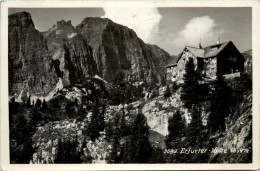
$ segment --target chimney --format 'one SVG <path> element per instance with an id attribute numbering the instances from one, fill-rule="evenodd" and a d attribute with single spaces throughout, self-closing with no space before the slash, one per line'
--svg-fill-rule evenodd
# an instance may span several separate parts
<path id="1" fill-rule="evenodd" d="M 219 27 L 219 33 L 218 37 L 217 44 L 220 44 L 220 33 L 221 35 L 220 30 L 220 24 Z"/>
<path id="2" fill-rule="evenodd" d="M 202 49 L 201 43 L 200 42 L 198 48 L 201 49 Z"/>

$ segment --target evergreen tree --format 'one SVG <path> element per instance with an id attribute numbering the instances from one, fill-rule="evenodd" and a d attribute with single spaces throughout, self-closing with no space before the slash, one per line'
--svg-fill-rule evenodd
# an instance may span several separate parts
<path id="1" fill-rule="evenodd" d="M 130 134 L 130 129 L 128 125 L 126 123 L 125 117 L 125 113 L 123 109 L 122 113 L 121 122 L 120 123 L 121 137 L 126 136 Z"/>
<path id="2" fill-rule="evenodd" d="M 42 109 L 48 109 L 48 106 L 45 100 L 45 98 L 42 103 Z"/>
<path id="3" fill-rule="evenodd" d="M 27 121 L 24 116 L 23 113 L 20 113 L 16 119 L 16 133 L 15 131 L 16 136 L 15 136 L 17 140 L 18 145 L 20 145 L 25 142 L 26 137 L 25 134 L 27 131 Z"/>
<path id="4" fill-rule="evenodd" d="M 172 94 L 170 89 L 168 85 L 167 85 L 166 89 L 164 93 L 164 97 L 165 99 L 169 98 Z"/>
<path id="5" fill-rule="evenodd" d="M 19 149 L 19 154 L 20 152 L 19 157 L 20 155 L 18 163 L 25 163 L 23 164 L 27 163 L 25 164 L 29 163 L 32 158 L 32 156 L 35 151 L 35 150 L 32 146 L 32 138 L 28 136 L 27 136 L 24 143 L 22 144 L 22 148 Z"/>
<path id="6" fill-rule="evenodd" d="M 180 97 L 184 104 L 184 107 L 188 109 L 191 114 L 192 118 L 191 122 L 188 127 L 189 132 L 188 133 L 188 143 L 189 141 L 191 146 L 198 144 L 198 135 L 199 135 L 202 128 L 202 118 L 201 120 L 202 108 L 203 102 L 207 100 L 208 96 L 208 86 L 205 84 L 201 83 L 202 79 L 198 72 L 195 69 L 193 58 L 189 58 L 189 59 L 185 66 L 185 73 L 183 78 L 184 82 L 182 86 L 181 97 Z"/>
<path id="7" fill-rule="evenodd" d="M 181 142 L 181 139 L 183 135 L 185 128 L 185 124 L 183 120 L 179 110 L 173 115 L 173 116 L 168 119 L 168 131 L 169 133 L 165 141 L 167 148 L 178 148 Z"/>
<path id="8" fill-rule="evenodd" d="M 71 157 L 73 156 L 70 155 L 71 147 L 71 143 L 69 139 L 68 140 L 64 139 L 63 144 L 63 148 L 64 146 L 63 151 L 63 161 L 61 162 L 66 163 L 70 163 Z"/>
<path id="9" fill-rule="evenodd" d="M 191 122 L 188 127 L 188 132 L 187 141 L 189 142 L 190 146 L 194 147 L 198 145 L 199 141 L 197 140 L 199 140 L 200 132 L 202 128 L 202 121 L 201 114 L 198 109 L 199 108 L 196 107 L 192 108 L 192 112 L 191 113 L 192 117 Z"/>
<path id="10" fill-rule="evenodd" d="M 166 163 L 165 157 L 162 149 L 161 149 L 157 147 L 153 149 L 152 154 L 148 162 L 151 163 Z"/>
<path id="11" fill-rule="evenodd" d="M 79 107 L 78 100 L 76 97 L 74 102 L 76 107 Z"/>
<path id="12" fill-rule="evenodd" d="M 149 126 L 147 125 L 147 121 L 145 117 L 142 113 L 138 113 L 137 116 L 134 121 L 131 128 L 131 134 L 129 138 L 126 143 L 124 152 L 123 161 L 125 163 L 147 163 L 149 158 L 150 158 L 152 152 L 152 148 L 150 143 L 149 140 Z"/>
<path id="13" fill-rule="evenodd" d="M 32 106 L 31 105 L 31 101 L 30 96 L 27 100 L 26 105 L 28 107 Z"/>
<path id="14" fill-rule="evenodd" d="M 125 77 L 123 72 L 121 71 L 116 74 L 115 79 L 113 83 L 113 87 L 110 91 L 110 104 L 114 105 L 118 105 L 124 103 L 129 103 L 133 101 L 135 97 L 135 92 L 137 88 L 136 88 L 130 84 L 126 81 L 124 81 L 124 79 Z"/>
<path id="15" fill-rule="evenodd" d="M 184 83 L 182 86 L 181 97 L 181 99 L 184 103 L 184 107 L 190 110 L 191 111 L 194 106 L 195 104 L 196 106 L 197 102 L 198 94 L 201 92 L 198 92 L 198 88 L 200 77 L 197 71 L 195 71 L 195 66 L 193 60 L 193 58 L 189 58 L 189 59 L 185 66 L 185 73 L 183 77 Z"/>
<path id="16" fill-rule="evenodd" d="M 119 121 L 120 123 L 120 117 L 119 113 L 120 112 L 116 113 L 113 124 L 114 129 L 113 131 L 112 146 L 112 150 L 111 155 L 109 161 L 110 159 L 110 163 L 119 163 L 119 158 L 118 153 L 120 150 L 120 142 L 119 142 L 121 137 L 120 136 L 121 133 L 120 128 Z"/>
<path id="17" fill-rule="evenodd" d="M 79 152 L 77 150 L 77 139 L 76 137 L 76 141 L 64 140 L 59 139 L 58 143 L 58 147 L 56 157 L 54 161 L 56 163 L 82 163 L 81 156 Z"/>
<path id="18" fill-rule="evenodd" d="M 70 118 L 75 118 L 76 116 L 76 112 L 74 107 L 74 103 L 70 101 L 68 102 L 66 102 L 65 109 L 65 114 Z"/>
<path id="19" fill-rule="evenodd" d="M 117 127 L 114 131 L 114 134 L 112 142 L 112 150 L 110 160 L 111 163 L 119 163 L 120 159 L 119 158 L 118 152 L 120 151 L 120 131 Z"/>
<path id="20" fill-rule="evenodd" d="M 12 98 L 11 99 L 9 103 L 9 115 L 10 119 L 9 120 L 11 126 L 14 120 L 14 115 L 16 115 L 18 111 L 19 105 L 16 101 L 15 103 L 15 98 L 14 97 Z"/>
<path id="21" fill-rule="evenodd" d="M 104 118 L 105 108 L 105 104 L 101 105 L 98 99 L 97 98 L 93 106 L 92 112 L 91 121 L 88 128 L 87 133 L 93 141 L 98 137 L 100 136 L 100 132 L 103 131 L 104 131 L 105 125 Z M 102 110 L 100 111 L 99 109 L 102 105 Z"/>
<path id="22" fill-rule="evenodd" d="M 70 153 L 71 159 L 71 163 L 82 163 L 81 154 L 77 149 L 78 145 L 78 139 L 76 134 L 76 137 L 75 142 L 74 140 L 71 144 Z"/>
<path id="23" fill-rule="evenodd" d="M 113 133 L 113 129 L 112 125 L 113 125 L 110 120 L 109 122 L 107 122 L 105 127 L 106 137 L 106 138 L 109 143 L 112 139 Z"/>
<path id="24" fill-rule="evenodd" d="M 51 100 L 50 107 L 54 109 L 56 109 L 60 108 L 60 104 L 58 103 L 60 103 L 60 99 L 57 97 L 55 98 L 54 98 Z"/>
<path id="25" fill-rule="evenodd" d="M 63 159 L 63 145 L 61 139 L 58 139 L 58 144 L 56 157 L 54 161 L 54 163 L 62 163 Z"/>
<path id="26" fill-rule="evenodd" d="M 84 121 L 82 120 L 86 117 L 87 111 L 85 108 L 83 108 L 82 104 L 79 108 L 78 113 L 79 120 Z"/>
<path id="27" fill-rule="evenodd" d="M 35 105 L 37 107 L 41 107 L 41 103 L 42 103 L 40 99 L 37 99 Z"/>
<path id="28" fill-rule="evenodd" d="M 121 71 L 116 74 L 113 84 L 113 87 L 110 93 L 111 99 L 111 104 L 114 105 L 119 105 L 119 104 L 124 102 L 125 100 L 126 89 L 126 85 L 124 81 L 124 73 Z"/>
<path id="29" fill-rule="evenodd" d="M 17 143 L 16 156 L 11 156 L 11 159 L 15 160 L 15 163 L 29 163 L 32 158 L 32 156 L 35 151 L 35 150 L 32 146 L 32 137 L 35 131 L 35 127 L 31 121 L 29 122 L 27 122 L 27 121 L 23 115 L 24 114 L 19 114 L 19 115 L 16 121 L 18 125 L 17 126 L 15 138 Z"/>
<path id="30" fill-rule="evenodd" d="M 213 132 L 214 132 L 220 129 L 222 131 L 224 131 L 225 127 L 225 117 L 227 117 L 228 116 L 230 112 L 230 108 L 232 105 L 232 89 L 228 87 L 224 79 L 223 79 L 220 75 L 214 83 L 211 98 L 211 105 L 210 110 L 211 112 L 209 116 L 208 125 Z"/>
<path id="31" fill-rule="evenodd" d="M 84 162 L 85 163 L 93 164 L 92 163 L 93 157 L 88 153 Z"/>

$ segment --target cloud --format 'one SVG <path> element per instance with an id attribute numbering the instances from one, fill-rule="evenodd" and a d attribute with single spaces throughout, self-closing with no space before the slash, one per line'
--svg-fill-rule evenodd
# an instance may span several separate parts
<path id="1" fill-rule="evenodd" d="M 137 34 L 144 42 L 149 43 L 154 43 L 159 36 L 159 24 L 162 18 L 157 8 L 153 7 L 147 8 L 132 8 L 134 7 L 128 8 L 116 8 L 106 7 L 102 9 L 104 9 L 105 15 L 101 17 L 106 18 L 108 18 L 112 20 L 116 23 L 126 26 L 134 30 Z"/>
<path id="2" fill-rule="evenodd" d="M 216 43 L 218 39 L 219 33 L 223 33 L 224 32 L 223 28 L 221 31 L 218 26 L 214 20 L 208 16 L 203 16 L 201 17 L 195 17 L 189 20 L 185 26 L 184 29 L 179 32 L 176 37 L 173 41 L 172 43 L 175 48 L 176 54 L 180 53 L 184 46 L 193 46 L 198 47 L 198 45 L 201 39 L 202 46 L 205 46 Z"/>

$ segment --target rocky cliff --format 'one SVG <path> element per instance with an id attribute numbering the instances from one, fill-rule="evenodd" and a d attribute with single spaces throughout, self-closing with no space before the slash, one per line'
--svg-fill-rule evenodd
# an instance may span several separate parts
<path id="1" fill-rule="evenodd" d="M 52 61 L 48 53 L 47 43 L 43 36 L 35 27 L 30 14 L 26 12 L 23 12 L 9 15 L 8 34 L 8 48 L 9 70 L 9 91 L 10 95 L 19 94 L 23 94 L 20 92 L 28 92 L 32 94 L 45 94 L 54 88 L 58 80 L 55 70 L 52 66 Z"/>
<path id="2" fill-rule="evenodd" d="M 43 33 L 47 40 L 49 50 L 56 65 L 55 67 L 63 78 L 64 84 L 70 84 L 81 80 L 87 77 L 98 75 L 109 82 L 113 82 L 118 72 L 123 71 L 126 77 L 127 81 L 145 81 L 151 83 L 162 83 L 165 81 L 164 66 L 166 62 L 170 57 L 168 53 L 158 47 L 158 46 L 146 44 L 140 39 L 139 39 L 134 31 L 121 25 L 115 23 L 108 19 L 106 19 L 91 17 L 93 18 L 86 18 L 75 28 L 72 26 L 70 21 L 60 21 L 47 31 Z M 66 67 L 66 62 L 69 66 Z"/>
<path id="3" fill-rule="evenodd" d="M 30 14 L 25 12 L 9 15 L 9 73 L 10 95 L 16 94 L 21 96 L 22 92 L 42 96 L 47 96 L 50 91 L 54 90 L 58 82 L 64 86 L 71 85 L 81 81 L 88 77 L 98 76 L 109 82 L 113 82 L 118 72 L 124 72 L 126 81 L 135 82 L 140 81 L 163 84 L 166 81 L 164 68 L 166 61 L 170 58 L 169 54 L 157 46 L 146 44 L 138 37 L 134 31 L 124 26 L 115 23 L 108 19 L 98 18 L 85 18 L 79 25 L 74 28 L 70 21 L 58 21 L 55 25 L 45 32 L 41 33 L 35 27 Z"/>
<path id="4" fill-rule="evenodd" d="M 121 25 L 115 23 L 108 19 L 96 18 L 85 18 L 82 23 L 76 26 L 76 30 L 83 35 L 84 39 L 89 43 L 93 50 L 93 56 L 97 66 L 98 73 L 103 78 L 108 81 L 113 81 L 118 71 L 122 71 L 125 73 L 127 81 L 146 81 L 150 83 L 155 82 L 162 83 L 165 81 L 165 77 L 164 66 L 166 62 L 170 57 L 168 53 L 156 46 L 150 45 L 145 44 L 141 39 L 137 37 L 136 33 L 132 30 L 128 28 Z"/>
<path id="5" fill-rule="evenodd" d="M 96 68 L 95 63 L 92 56 L 92 48 L 88 44 L 82 37 L 82 35 L 75 30 L 70 21 L 65 22 L 64 20 L 57 22 L 54 26 L 47 31 L 43 33 L 47 41 L 49 52 L 52 57 L 54 67 L 55 67 L 58 76 L 61 77 L 64 85 L 68 85 L 76 83 L 81 81 L 85 78 L 94 76 L 96 72 Z"/>
<path id="6" fill-rule="evenodd" d="M 234 114 L 229 116 L 226 120 L 225 122 L 226 126 L 226 130 L 223 135 L 223 136 L 218 139 L 216 144 L 216 148 L 223 149 L 227 149 L 230 154 L 231 155 L 227 155 L 222 153 L 216 153 L 211 155 L 210 158 L 210 162 L 229 163 L 241 163 L 252 162 L 252 93 L 250 90 L 248 93 L 243 96 L 243 101 L 236 106 Z"/>

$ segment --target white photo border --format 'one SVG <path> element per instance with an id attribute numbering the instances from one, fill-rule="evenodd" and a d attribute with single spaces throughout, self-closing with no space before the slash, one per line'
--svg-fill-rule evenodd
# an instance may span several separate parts
<path id="1" fill-rule="evenodd" d="M 193 1 L 189 0 L 167 1 L 93 1 L 74 1 L 10 1 L 1 3 L 1 39 L 0 82 L 0 90 L 1 134 L 1 170 L 7 170 L 18 171 L 25 170 L 30 171 L 39 170 L 199 170 L 254 170 L 260 168 L 259 162 L 260 160 L 259 150 L 260 142 L 259 132 L 260 132 L 259 126 L 260 122 L 259 116 L 260 112 L 260 105 L 259 101 L 260 95 L 260 51 L 260 1 L 255 0 L 249 1 L 229 1 L 225 0 L 215 1 Z M 105 7 L 103 6 L 118 7 L 133 7 L 137 6 L 152 7 L 252 7 L 252 32 L 253 78 L 253 104 L 252 108 L 253 114 L 253 158 L 252 163 L 244 164 L 193 164 L 189 163 L 185 164 L 10 164 L 9 141 L 8 98 L 8 21 L 8 8 L 77 8 Z"/>

